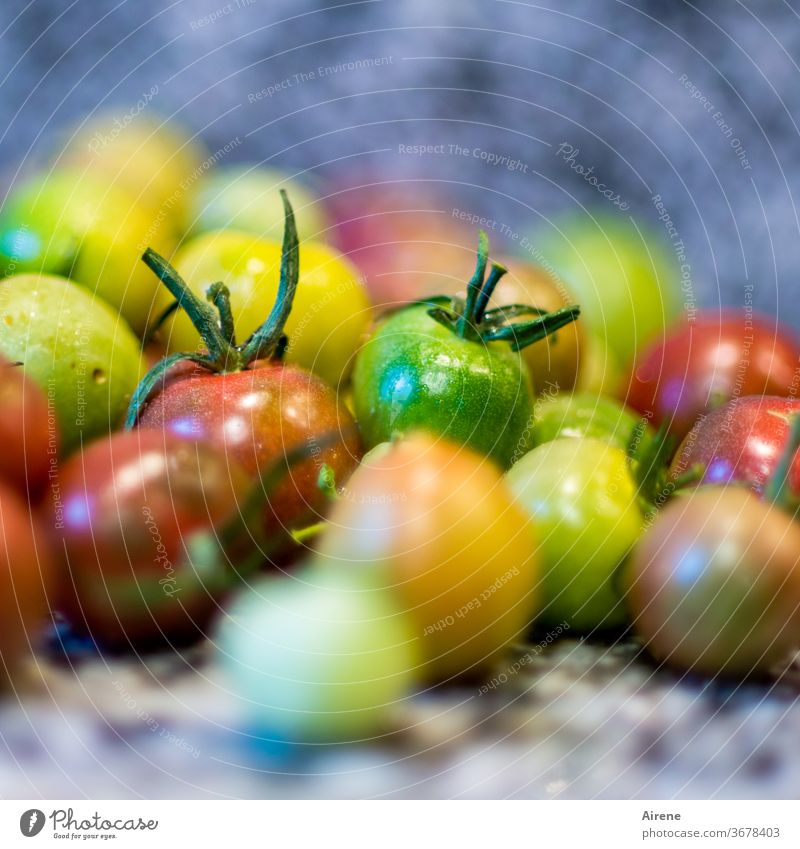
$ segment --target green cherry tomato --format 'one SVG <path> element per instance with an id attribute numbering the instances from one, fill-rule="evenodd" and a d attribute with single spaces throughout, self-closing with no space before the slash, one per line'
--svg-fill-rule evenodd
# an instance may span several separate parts
<path id="1" fill-rule="evenodd" d="M 190 232 L 192 236 L 215 230 L 235 230 L 251 233 L 267 240 L 280 242 L 283 232 L 283 209 L 278 189 L 286 189 L 292 199 L 300 243 L 310 240 L 325 241 L 328 224 L 327 215 L 320 200 L 306 187 L 282 172 L 250 165 L 240 166 L 224 166 L 216 169 L 202 181 L 193 202 Z"/>
<path id="2" fill-rule="evenodd" d="M 47 275 L 27 274 L 10 277 L 0 282 L 0 352 L 10 360 L 24 363 L 24 374 L 38 383 L 54 406 L 59 425 L 62 451 L 66 453 L 79 446 L 80 442 L 104 434 L 120 424 L 132 395 L 144 372 L 139 341 L 124 320 L 106 303 L 93 297 L 83 288 L 63 278 Z"/>
<path id="3" fill-rule="evenodd" d="M 639 416 L 616 400 L 587 393 L 576 393 L 572 395 L 556 395 L 543 398 L 536 403 L 534 441 L 538 445 L 561 438 L 575 438 L 590 437 L 600 439 L 625 451 L 629 457 L 636 457 L 652 443 L 653 434 L 647 420 Z"/>
<path id="4" fill-rule="evenodd" d="M 502 341 L 486 343 L 460 338 L 429 315 L 429 305 L 419 304 L 404 308 L 383 321 L 358 354 L 353 376 L 353 397 L 355 413 L 367 446 L 372 447 L 397 435 L 422 430 L 439 434 L 492 458 L 504 469 L 529 449 L 532 430 L 533 390 L 528 370 L 518 354 Z"/>
<path id="5" fill-rule="evenodd" d="M 284 359 L 286 363 L 299 365 L 312 371 L 335 386 L 349 374 L 357 346 L 371 318 L 370 306 L 355 269 L 343 255 L 323 244 L 306 242 L 300 250 L 300 276 L 291 313 L 285 327 L 289 342 Z M 282 252 L 281 242 L 264 241 L 248 233 L 227 231 L 206 234 L 190 241 L 177 252 L 173 264 L 195 293 L 204 299 L 209 286 L 219 281 L 225 282 L 229 290 L 237 340 L 243 342 L 263 322 L 277 296 Z M 170 352 L 195 351 L 200 343 L 199 334 L 184 311 L 179 311 L 165 323 L 162 333 Z"/>
<path id="6" fill-rule="evenodd" d="M 616 573 L 641 533 L 643 516 L 637 501 L 637 488 L 630 473 L 625 452 L 600 440 L 590 438 L 568 439 L 564 438 L 541 445 L 522 458 L 506 475 L 519 504 L 529 515 L 537 538 L 543 563 L 543 611 L 540 622 L 549 627 L 566 621 L 570 628 L 584 632 L 623 625 L 626 620 L 625 610 L 616 583 Z"/>
<path id="7" fill-rule="evenodd" d="M 391 593 L 364 583 L 363 575 L 339 569 L 305 569 L 288 578 L 266 578 L 237 599 L 222 623 L 218 644 L 227 684 L 257 731 L 293 743 L 311 743 L 365 740 L 388 729 L 392 713 L 416 685 L 419 665 L 409 624 L 395 606 Z"/>
<path id="8" fill-rule="evenodd" d="M 4 276 L 29 272 L 40 272 L 65 276 L 82 285 L 118 310 L 138 334 L 144 333 L 149 321 L 169 303 L 169 298 L 140 260 L 142 252 L 149 246 L 162 253 L 171 251 L 173 243 L 165 225 L 154 219 L 122 189 L 77 171 L 61 171 L 33 178 L 14 190 L 0 212 L 0 273 Z"/>
<path id="9" fill-rule="evenodd" d="M 588 327 L 609 345 L 623 370 L 629 367 L 637 351 L 654 338 L 659 338 L 676 318 L 681 304 L 681 269 L 655 236 L 621 220 L 589 214 L 568 219 L 534 242 L 545 266 L 554 268 L 582 308 L 582 317 Z"/>

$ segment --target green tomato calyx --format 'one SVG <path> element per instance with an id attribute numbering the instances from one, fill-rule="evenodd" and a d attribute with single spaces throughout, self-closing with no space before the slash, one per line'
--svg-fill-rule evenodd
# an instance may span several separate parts
<path id="1" fill-rule="evenodd" d="M 159 318 L 156 327 L 160 325 L 178 308 L 186 313 L 206 346 L 206 352 L 179 352 L 165 357 L 148 372 L 138 386 L 130 402 L 125 424 L 126 429 L 132 428 L 149 396 L 173 366 L 182 361 L 192 361 L 213 373 L 229 373 L 243 370 L 255 361 L 265 359 L 281 359 L 288 343 L 283 330 L 290 314 L 299 280 L 299 244 L 294 213 L 285 190 L 280 189 L 285 216 L 279 284 L 276 299 L 268 316 L 243 344 L 237 344 L 229 291 L 223 282 L 214 283 L 208 288 L 205 301 L 196 295 L 167 260 L 148 247 L 141 258 L 176 299 Z"/>
<path id="2" fill-rule="evenodd" d="M 443 296 L 425 300 L 430 306 L 429 315 L 461 338 L 484 343 L 500 341 L 508 341 L 514 351 L 519 351 L 555 332 L 578 318 L 580 311 L 579 305 L 570 305 L 548 313 L 532 305 L 514 304 L 486 310 L 499 280 L 508 272 L 505 266 L 492 262 L 488 278 L 485 273 L 488 263 L 489 241 L 485 231 L 479 232 L 476 269 L 469 283 L 465 300 Z M 529 321 L 515 322 L 516 318 L 533 315 L 537 317 Z"/>
<path id="3" fill-rule="evenodd" d="M 790 431 L 786 444 L 775 468 L 764 488 L 764 499 L 792 514 L 796 512 L 798 505 L 798 499 L 787 484 L 790 471 L 796 454 L 800 445 L 800 414 L 795 413 L 789 416 Z"/>

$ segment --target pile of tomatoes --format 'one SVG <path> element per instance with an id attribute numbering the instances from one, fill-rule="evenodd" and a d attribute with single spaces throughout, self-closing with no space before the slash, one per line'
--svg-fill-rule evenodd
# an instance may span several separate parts
<path id="1" fill-rule="evenodd" d="M 535 241 L 537 254 L 490 258 L 490 241 L 415 189 L 351 183 L 323 200 L 293 178 L 256 166 L 210 166 L 202 146 L 179 129 L 141 119 L 116 135 L 90 124 L 66 139 L 51 168 L 13 188 L 0 210 L 0 657 L 10 678 L 42 658 L 43 633 L 56 620 L 104 651 L 140 652 L 209 639 L 231 690 L 252 722 L 285 740 L 361 740 L 388 728 L 400 702 L 420 687 L 489 674 L 532 629 L 580 635 L 635 633 L 656 661 L 714 676 L 779 676 L 800 646 L 800 527 L 795 518 L 800 492 L 800 341 L 778 321 L 752 312 L 683 310 L 680 276 L 656 239 L 636 226 L 600 218 L 567 220 Z"/>

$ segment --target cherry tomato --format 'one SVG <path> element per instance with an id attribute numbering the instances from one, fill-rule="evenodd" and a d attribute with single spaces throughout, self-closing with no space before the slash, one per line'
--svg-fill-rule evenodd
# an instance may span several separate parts
<path id="1" fill-rule="evenodd" d="M 44 625 L 49 613 L 49 603 L 52 590 L 52 561 L 50 552 L 25 501 L 13 489 L 0 481 L 0 678 L 13 677 L 18 668 L 30 657 L 38 639 L 37 627 Z"/>
<path id="2" fill-rule="evenodd" d="M 647 419 L 638 416 L 616 400 L 587 393 L 578 393 L 571 395 L 556 395 L 541 399 L 536 403 L 534 441 L 538 445 L 561 438 L 577 438 L 590 437 L 600 439 L 623 450 L 632 458 L 639 456 L 652 443 L 653 435 Z"/>
<path id="3" fill-rule="evenodd" d="M 538 611 L 538 575 L 537 541 L 523 512 L 515 506 L 496 467 L 473 452 L 427 435 L 415 434 L 373 452 L 352 477 L 332 511 L 329 523 L 316 545 L 327 568 L 347 567 L 374 575 L 376 583 L 392 588 L 413 624 L 413 638 L 426 662 L 427 676 L 438 680 L 483 668 L 494 661 L 515 637 L 519 636 Z"/>
<path id="4" fill-rule="evenodd" d="M 178 437 L 211 444 L 257 479 L 260 470 L 288 450 L 331 431 L 343 434 L 337 443 L 293 468 L 266 505 L 265 520 L 269 528 L 296 529 L 321 518 L 327 507 L 327 496 L 319 484 L 321 474 L 331 472 L 337 484 L 344 483 L 361 456 L 360 441 L 351 415 L 338 401 L 335 393 L 326 383 L 302 369 L 263 360 L 244 371 L 216 374 L 192 365 L 181 364 L 170 371 L 160 389 L 147 401 L 138 420 L 138 427 L 165 430 Z"/>
<path id="5" fill-rule="evenodd" d="M 190 443 L 167 434 L 144 430 L 131 433 L 118 433 L 94 442 L 62 464 L 59 473 L 59 488 L 48 501 L 48 515 L 55 551 L 59 553 L 59 603 L 73 625 L 105 645 L 129 644 L 139 645 L 166 640 L 181 640 L 201 634 L 225 589 L 231 585 L 235 567 L 226 558 L 225 541 L 219 530 L 225 520 L 235 520 L 251 481 L 245 472 L 209 446 Z"/>
<path id="6" fill-rule="evenodd" d="M 284 329 L 299 282 L 299 247 L 291 207 L 284 191 L 286 230 L 278 296 L 269 316 L 244 344 L 236 344 L 228 289 L 218 282 L 213 299 L 219 314 L 197 297 L 166 260 L 149 251 L 144 259 L 180 302 L 205 342 L 204 353 L 175 353 L 156 365 L 142 381 L 131 404 L 127 425 L 167 430 L 186 439 L 207 441 L 257 477 L 260 470 L 289 450 L 337 429 L 341 437 L 333 444 L 322 447 L 305 462 L 293 467 L 285 482 L 271 497 L 265 509 L 265 521 L 270 530 L 297 528 L 313 520 L 326 505 L 328 499 L 319 477 L 333 474 L 336 484 L 342 484 L 361 456 L 361 446 L 351 415 L 338 401 L 335 391 L 316 375 L 280 361 Z"/>
<path id="7" fill-rule="evenodd" d="M 51 468 L 56 465 L 59 446 L 58 429 L 54 411 L 50 412 L 46 395 L 34 381 L 26 377 L 21 365 L 8 362 L 5 358 L 0 357 L 0 466 L 0 477 L 16 487 L 18 491 L 36 497 L 44 488 Z"/>
<path id="8" fill-rule="evenodd" d="M 122 189 L 140 205 L 146 208 L 152 221 L 162 221 L 176 237 L 183 233 L 192 220 L 193 198 L 208 168 L 209 156 L 203 144 L 173 120 L 138 115 L 125 125 L 119 115 L 109 113 L 97 116 L 73 132 L 65 142 L 57 157 L 56 167 L 74 169 L 87 174 L 93 179 Z"/>
<path id="9" fill-rule="evenodd" d="M 0 275 L 42 272 L 66 276 L 85 287 L 119 311 L 137 333 L 144 333 L 149 321 L 167 305 L 168 301 L 140 261 L 141 251 L 150 246 L 161 252 L 172 251 L 172 236 L 122 189 L 112 184 L 94 179 L 80 171 L 59 171 L 33 178 L 14 189 L 0 211 Z"/>
<path id="10" fill-rule="evenodd" d="M 655 657 L 683 669 L 714 675 L 742 676 L 775 670 L 795 656 L 800 630 L 800 526 L 777 506 L 759 501 L 750 491 L 737 487 L 704 487 L 668 503 L 635 550 L 624 572 L 628 606 L 636 630 Z"/>
<path id="11" fill-rule="evenodd" d="M 637 500 L 637 488 L 632 477 L 625 452 L 602 441 L 590 438 L 564 438 L 541 445 L 522 458 L 506 475 L 519 506 L 529 515 L 543 562 L 543 609 L 540 619 L 545 628 L 566 622 L 571 629 L 585 631 L 619 626 L 625 623 L 625 611 L 615 580 L 617 571 L 641 533 L 644 518 Z"/>
<path id="12" fill-rule="evenodd" d="M 791 416 L 800 412 L 800 400 L 759 395 L 739 398 L 711 412 L 700 419 L 683 441 L 671 464 L 670 477 L 676 483 L 688 476 L 693 484 L 721 484 L 731 482 L 747 483 L 758 495 L 762 492 L 767 481 L 774 472 L 789 437 Z M 789 477 L 790 488 L 800 499 L 800 457 L 793 464 Z"/>
<path id="13" fill-rule="evenodd" d="M 300 277 L 291 313 L 284 328 L 290 340 L 285 356 L 287 363 L 299 365 L 312 371 L 335 386 L 349 375 L 358 343 L 371 319 L 369 304 L 354 267 L 340 254 L 323 244 L 308 242 L 302 246 Z M 237 338 L 246 339 L 263 321 L 266 311 L 277 295 L 282 252 L 280 243 L 263 241 L 247 233 L 217 232 L 204 235 L 186 244 L 175 256 L 174 265 L 198 296 L 204 298 L 210 285 L 223 280 L 229 289 Z M 170 352 L 195 350 L 200 342 L 200 335 L 186 314 L 179 312 L 164 325 L 163 334 Z"/>
<path id="14" fill-rule="evenodd" d="M 227 682 L 254 730 L 287 743 L 351 742 L 368 740 L 391 726 L 392 714 L 416 685 L 420 667 L 410 623 L 398 611 L 390 591 L 365 585 L 353 571 L 304 569 L 289 578 L 266 578 L 236 600 L 223 622 L 216 642 Z"/>
<path id="15" fill-rule="evenodd" d="M 528 449 L 532 428 L 533 396 L 529 373 L 517 350 L 574 321 L 578 307 L 568 308 L 519 324 L 505 320 L 502 311 L 484 311 L 503 269 L 496 266 L 484 282 L 488 245 L 483 234 L 479 251 L 478 268 L 469 288 L 466 300 L 443 298 L 407 306 L 383 320 L 357 356 L 353 379 L 353 403 L 368 448 L 412 430 L 425 429 L 442 435 L 494 458 L 504 469 Z"/>
<path id="16" fill-rule="evenodd" d="M 230 230 L 253 234 L 265 240 L 281 243 L 284 215 L 279 193 L 280 188 L 285 188 L 292 199 L 300 242 L 325 241 L 328 227 L 327 214 L 320 199 L 304 185 L 288 175 L 273 169 L 250 165 L 216 167 L 201 183 L 193 201 L 190 235 L 195 236 L 209 231 Z"/>
<path id="17" fill-rule="evenodd" d="M 331 240 L 361 271 L 370 299 L 381 310 L 437 295 L 452 295 L 462 290 L 474 267 L 474 230 L 453 215 L 452 205 L 416 184 L 409 186 L 378 182 L 370 184 L 350 185 L 330 198 L 334 218 L 337 222 Z"/>
<path id="18" fill-rule="evenodd" d="M 692 323 L 674 328 L 662 342 L 656 342 L 642 353 L 634 368 L 625 401 L 635 409 L 651 415 L 656 426 L 667 421 L 671 432 L 680 438 L 686 435 L 699 417 L 734 398 L 749 395 L 787 395 L 797 390 L 800 383 L 800 342 L 774 319 L 742 312 L 725 311 L 700 313 Z"/>
<path id="19" fill-rule="evenodd" d="M 25 376 L 35 381 L 46 394 L 56 413 L 63 452 L 69 452 L 85 441 L 106 433 L 120 423 L 143 370 L 139 341 L 125 322 L 104 302 L 94 298 L 82 288 L 62 278 L 46 275 L 29 274 L 14 276 L 0 282 L 0 352 L 12 362 L 22 362 Z"/>
<path id="20" fill-rule="evenodd" d="M 555 271 L 581 306 L 585 325 L 612 349 L 622 369 L 628 369 L 637 351 L 652 340 L 658 340 L 675 320 L 680 309 L 681 273 L 677 263 L 655 236 L 619 219 L 588 213 L 583 216 L 569 218 L 557 224 L 552 231 L 533 241 L 537 259 L 547 268 Z"/>

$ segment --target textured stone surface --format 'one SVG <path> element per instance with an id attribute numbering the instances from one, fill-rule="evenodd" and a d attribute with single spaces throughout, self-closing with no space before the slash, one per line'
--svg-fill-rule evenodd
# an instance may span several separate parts
<path id="1" fill-rule="evenodd" d="M 7 701 L 0 712 L 0 797 L 177 798 L 355 798 L 370 797 L 455 798 L 796 798 L 800 783 L 800 710 L 796 690 L 787 685 L 715 685 L 654 670 L 631 642 L 608 646 L 565 639 L 524 663 L 498 669 L 492 691 L 479 684 L 415 696 L 398 712 L 393 733 L 367 744 L 294 749 L 247 732 L 203 650 L 181 657 L 86 662 L 75 668 L 48 665 L 36 692 Z"/>

